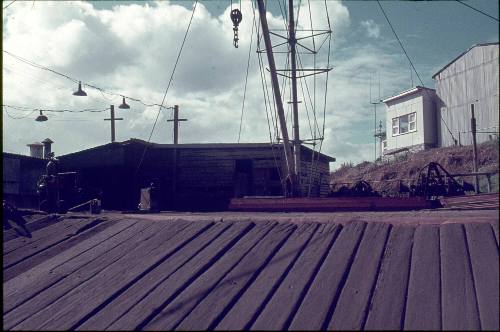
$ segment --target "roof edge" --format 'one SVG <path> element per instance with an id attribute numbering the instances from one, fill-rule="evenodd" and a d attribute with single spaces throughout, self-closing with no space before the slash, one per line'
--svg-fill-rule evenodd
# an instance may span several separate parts
<path id="1" fill-rule="evenodd" d="M 499 42 L 492 42 L 488 43 L 481 43 L 475 44 L 470 47 L 465 51 L 463 52 L 447 64 L 432 76 L 432 80 L 433 79 L 452 64 L 471 50 L 476 47 L 483 46 L 499 45 Z"/>

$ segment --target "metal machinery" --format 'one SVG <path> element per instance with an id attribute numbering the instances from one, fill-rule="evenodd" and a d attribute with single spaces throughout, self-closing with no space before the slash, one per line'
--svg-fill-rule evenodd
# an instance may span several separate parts
<path id="1" fill-rule="evenodd" d="M 49 161 L 46 166 L 46 173 L 37 181 L 37 192 L 39 196 L 40 206 L 40 210 L 50 213 L 64 213 L 79 200 L 81 189 L 77 187 L 77 172 L 72 172 L 58 173 L 58 161 L 52 152 L 49 156 Z"/>
<path id="2" fill-rule="evenodd" d="M 380 194 L 373 190 L 370 184 L 363 180 L 357 182 L 350 188 L 344 185 L 340 187 L 338 191 L 330 193 L 329 197 L 371 197 L 380 196 Z"/>
<path id="3" fill-rule="evenodd" d="M 445 170 L 438 162 L 431 162 L 422 168 L 418 174 L 417 183 L 410 186 L 410 196 L 419 196 L 428 199 L 433 199 L 439 196 L 458 196 L 465 195 L 465 191 L 473 191 L 474 189 L 471 185 L 466 182 L 462 185 L 457 182 L 452 175 Z"/>

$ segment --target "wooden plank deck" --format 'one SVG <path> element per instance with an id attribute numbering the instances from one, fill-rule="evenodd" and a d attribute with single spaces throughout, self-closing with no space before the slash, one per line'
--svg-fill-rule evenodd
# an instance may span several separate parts
<path id="1" fill-rule="evenodd" d="M 382 220 L 334 219 L 330 222 L 302 221 L 303 216 L 290 215 L 282 221 L 269 217 L 265 220 L 229 218 L 220 219 L 198 215 L 186 219 L 112 214 L 95 217 L 63 218 L 30 228 L 32 238 L 4 234 L 3 329 L 8 330 L 211 330 L 229 330 L 412 329 L 499 329 L 499 279 L 498 219 L 487 222 L 452 222 L 453 215 L 435 215 L 442 223 L 425 224 L 420 214 L 401 223 L 396 216 L 387 213 L 378 215 Z"/>

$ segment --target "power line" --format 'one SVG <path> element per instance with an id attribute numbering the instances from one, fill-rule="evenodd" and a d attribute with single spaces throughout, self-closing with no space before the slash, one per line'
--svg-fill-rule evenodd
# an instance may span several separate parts
<path id="1" fill-rule="evenodd" d="M 86 86 L 94 89 L 106 94 L 116 96 L 123 97 L 129 100 L 135 101 L 149 107 L 154 106 L 159 106 L 165 108 L 172 108 L 170 107 L 165 107 L 165 106 L 153 103 L 147 103 L 138 98 L 131 97 L 126 95 L 112 92 L 106 90 L 95 85 L 89 83 L 83 82 L 70 76 L 47 67 L 38 64 L 34 62 L 21 57 L 5 50 L 3 52 L 24 63 L 39 69 L 48 71 L 65 78 L 75 83 L 81 82 L 83 86 Z"/>
<path id="2" fill-rule="evenodd" d="M 109 110 L 109 107 L 104 109 L 86 109 L 80 110 L 58 109 L 53 109 L 33 108 L 18 106 L 8 105 L 2 104 L 2 105 L 5 109 L 5 107 L 10 108 L 15 110 L 27 112 L 27 111 L 32 112 L 40 111 L 45 112 L 56 112 L 60 113 L 65 112 L 73 113 L 94 112 L 103 112 Z"/>
<path id="3" fill-rule="evenodd" d="M 461 1 L 459 0 L 457 0 L 455 1 L 465 6 L 470 8 L 471 9 L 480 13 L 498 22 L 500 20 L 488 14 L 487 13 L 480 10 Z"/>
<path id="4" fill-rule="evenodd" d="M 148 139 L 147 143 L 149 143 L 154 132 L 161 110 L 164 106 L 163 105 L 164 102 L 172 82 L 176 69 L 186 41 L 195 12 L 197 6 L 198 0 L 196 0 L 194 4 L 191 16 L 180 48 L 173 69 L 166 89 L 160 106 L 158 104 L 159 108 L 155 120 Z M 146 144 L 144 148 L 143 153 L 140 160 L 136 172 L 136 176 L 139 171 L 143 161 L 149 144 Z"/>
<path id="5" fill-rule="evenodd" d="M 377 0 L 377 2 L 385 18 L 388 23 L 398 42 L 401 47 L 411 66 L 415 72 L 417 77 L 421 83 L 422 87 L 426 87 L 425 86 L 413 63 L 411 59 L 407 53 L 402 43 L 397 34 L 383 8 L 379 0 Z M 449 133 L 455 141 L 455 138 L 453 134 L 446 123 L 440 113 L 441 120 L 444 124 Z M 424 89 L 425 93 L 428 93 L 426 89 Z"/>

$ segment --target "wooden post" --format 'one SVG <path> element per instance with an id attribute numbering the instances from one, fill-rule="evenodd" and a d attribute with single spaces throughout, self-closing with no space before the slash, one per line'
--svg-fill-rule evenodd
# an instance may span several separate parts
<path id="1" fill-rule="evenodd" d="M 474 173 L 478 172 L 477 152 L 476 137 L 476 121 L 474 113 L 474 104 L 471 104 L 471 130 L 472 134 L 473 150 L 473 169 Z M 475 182 L 475 191 L 477 195 L 479 192 L 479 180 L 477 175 L 474 176 Z"/>
<path id="2" fill-rule="evenodd" d="M 292 151 L 286 125 L 286 118 L 284 112 L 283 103 L 279 86 L 274 58 L 266 15 L 266 11 L 263 0 L 257 0 L 259 14 L 262 30 L 262 34 L 264 39 L 270 70 L 272 84 L 280 125 L 284 146 L 287 169 L 292 193 L 296 193 L 297 183 L 297 175 L 292 160 Z"/>
<path id="3" fill-rule="evenodd" d="M 187 119 L 179 119 L 179 110 L 178 105 L 174 105 L 174 118 L 172 119 L 167 120 L 167 122 L 174 122 L 174 144 L 178 144 L 178 132 L 179 122 L 182 121 L 187 121 Z"/>
<path id="4" fill-rule="evenodd" d="M 490 193 L 491 193 L 491 181 L 490 174 L 488 174 L 486 175 L 487 179 L 487 192 Z"/>
<path id="5" fill-rule="evenodd" d="M 111 105 L 110 108 L 110 118 L 108 119 L 103 119 L 106 121 L 111 121 L 111 142 L 115 142 L 115 121 L 118 120 L 123 120 L 123 118 L 115 118 L 114 109 L 114 105 Z"/>
<path id="6" fill-rule="evenodd" d="M 177 147 L 174 147 L 173 152 L 172 180 L 172 203 L 174 210 L 177 205 L 176 201 L 177 187 L 177 175 L 178 151 Z M 178 105 L 174 105 L 174 115 L 173 119 L 169 119 L 167 122 L 174 122 L 174 145 L 176 146 L 178 145 L 179 121 L 187 121 L 187 119 L 179 119 L 179 109 Z"/>

